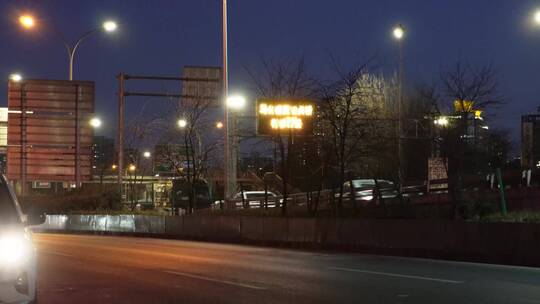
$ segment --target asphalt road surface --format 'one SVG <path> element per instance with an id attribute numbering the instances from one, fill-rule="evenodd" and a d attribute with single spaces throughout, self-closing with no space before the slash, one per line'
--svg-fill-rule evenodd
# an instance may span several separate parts
<path id="1" fill-rule="evenodd" d="M 353 254 L 336 254 L 197 242 L 123 237 L 112 237 L 80 235 L 35 234 L 39 255 L 39 287 L 38 296 L 40 303 L 248 303 L 479 303 L 540 303 L 540 269 L 428 260 Z"/>

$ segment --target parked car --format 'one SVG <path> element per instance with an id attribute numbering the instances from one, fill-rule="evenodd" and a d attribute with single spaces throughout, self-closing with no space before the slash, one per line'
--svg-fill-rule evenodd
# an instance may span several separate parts
<path id="1" fill-rule="evenodd" d="M 28 226 L 42 224 L 46 217 L 42 214 L 31 214 L 27 216 L 22 214 L 20 206 L 14 193 L 3 175 L 0 179 L 0 276 L 2 279 L 0 282 L 0 303 L 36 303 L 37 287 L 37 257 L 35 248 L 32 239 L 32 233 Z"/>
<path id="2" fill-rule="evenodd" d="M 237 209 L 244 208 L 244 202 L 248 208 L 258 208 L 264 206 L 265 200 L 265 191 L 261 190 L 255 191 L 245 191 L 236 193 L 232 198 L 235 202 L 235 205 Z M 276 199 L 277 195 L 269 190 L 267 193 L 268 197 L 267 200 L 269 209 L 276 207 Z M 224 202 L 222 200 L 218 200 L 214 202 L 214 208 L 219 208 L 219 205 Z M 242 201 L 242 192 L 244 199 Z M 282 202 L 282 199 L 279 200 Z"/>
<path id="3" fill-rule="evenodd" d="M 371 201 L 377 201 L 378 197 L 376 190 L 378 190 L 380 196 L 383 200 L 387 199 L 391 199 L 395 198 L 399 196 L 399 191 L 393 182 L 388 180 L 378 179 L 353 179 L 352 182 L 353 192 L 354 190 L 355 201 L 360 202 L 366 204 Z M 346 181 L 343 186 L 343 199 L 349 199 L 351 192 L 351 181 Z M 335 197 L 339 197 L 339 193 L 337 193 Z"/>

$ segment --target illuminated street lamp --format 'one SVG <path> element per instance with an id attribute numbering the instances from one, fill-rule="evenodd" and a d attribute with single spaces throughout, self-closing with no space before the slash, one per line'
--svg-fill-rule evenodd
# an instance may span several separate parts
<path id="1" fill-rule="evenodd" d="M 103 29 L 107 32 L 114 32 L 117 28 L 117 23 L 109 20 L 110 21 L 105 21 L 102 25 Z"/>
<path id="2" fill-rule="evenodd" d="M 179 119 L 177 122 L 178 127 L 182 129 L 184 129 L 187 125 L 187 120 L 185 119 Z"/>
<path id="3" fill-rule="evenodd" d="M 98 128 L 101 127 L 102 123 L 102 121 L 98 118 L 95 117 L 95 118 L 90 119 L 89 124 L 90 122 L 90 126 L 94 128 Z"/>
<path id="4" fill-rule="evenodd" d="M 227 107 L 232 110 L 239 110 L 244 108 L 246 104 L 246 100 L 245 97 L 239 95 L 235 95 L 233 96 L 229 96 L 227 99 Z"/>
<path id="5" fill-rule="evenodd" d="M 29 29 L 34 27 L 35 25 L 35 21 L 32 15 L 21 15 L 19 18 L 19 23 L 25 28 Z"/>
<path id="6" fill-rule="evenodd" d="M 22 80 L 23 79 L 21 74 L 15 73 L 14 73 L 9 76 L 9 79 L 15 82 L 18 82 Z"/>
<path id="7" fill-rule="evenodd" d="M 216 128 L 218 129 L 222 129 L 224 125 L 223 124 L 221 121 L 218 121 L 216 124 Z"/>
<path id="8" fill-rule="evenodd" d="M 111 170 L 116 170 L 117 169 L 117 165 L 113 164 L 111 168 L 113 169 Z"/>
<path id="9" fill-rule="evenodd" d="M 84 40 L 92 34 L 102 29 L 103 30 L 108 33 L 114 32 L 117 28 L 117 23 L 110 20 L 108 20 L 103 23 L 101 28 L 99 27 L 94 28 L 88 31 L 79 37 L 73 45 L 66 41 L 62 34 L 57 29 L 55 32 L 63 42 L 65 47 L 68 54 L 69 64 L 69 81 L 73 80 L 73 71 L 74 59 L 76 51 L 80 44 Z M 36 19 L 30 15 L 21 15 L 19 18 L 19 22 L 24 29 L 30 29 L 34 27 L 36 23 Z"/>
<path id="10" fill-rule="evenodd" d="M 434 120 L 434 124 L 439 126 L 444 127 L 448 126 L 449 122 L 448 118 L 444 116 L 442 116 Z"/>
<path id="11" fill-rule="evenodd" d="M 131 164 L 128 169 L 130 172 L 134 172 L 136 170 L 136 166 L 133 164 Z"/>
<path id="12" fill-rule="evenodd" d="M 404 35 L 405 35 L 405 31 L 402 25 L 400 24 L 393 28 L 393 34 L 394 38 L 395 38 L 399 40 L 403 39 Z"/>
<path id="13" fill-rule="evenodd" d="M 151 157 L 151 152 L 147 151 L 146 150 L 143 154 L 143 157 L 148 159 L 149 158 Z"/>
<path id="14" fill-rule="evenodd" d="M 534 22 L 538 25 L 540 25 L 540 9 L 538 10 L 534 13 L 534 18 L 533 16 Z"/>

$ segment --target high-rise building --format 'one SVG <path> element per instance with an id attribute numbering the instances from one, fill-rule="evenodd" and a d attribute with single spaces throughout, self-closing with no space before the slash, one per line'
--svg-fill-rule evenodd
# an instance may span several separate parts
<path id="1" fill-rule="evenodd" d="M 92 149 L 92 163 L 93 173 L 98 175 L 103 173 L 103 171 L 108 170 L 113 164 L 115 160 L 115 154 L 114 139 L 103 136 L 94 136 L 93 140 Z"/>
<path id="2" fill-rule="evenodd" d="M 521 164 L 523 168 L 531 168 L 540 167 L 540 114 L 530 114 L 526 115 L 522 115 L 521 122 Z"/>

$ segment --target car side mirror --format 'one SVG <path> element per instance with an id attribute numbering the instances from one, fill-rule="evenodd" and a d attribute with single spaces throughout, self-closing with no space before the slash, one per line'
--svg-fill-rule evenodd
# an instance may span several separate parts
<path id="1" fill-rule="evenodd" d="M 29 226 L 36 226 L 45 223 L 46 219 L 46 217 L 45 213 L 37 212 L 32 212 L 27 215 L 27 217 L 26 224 Z"/>

